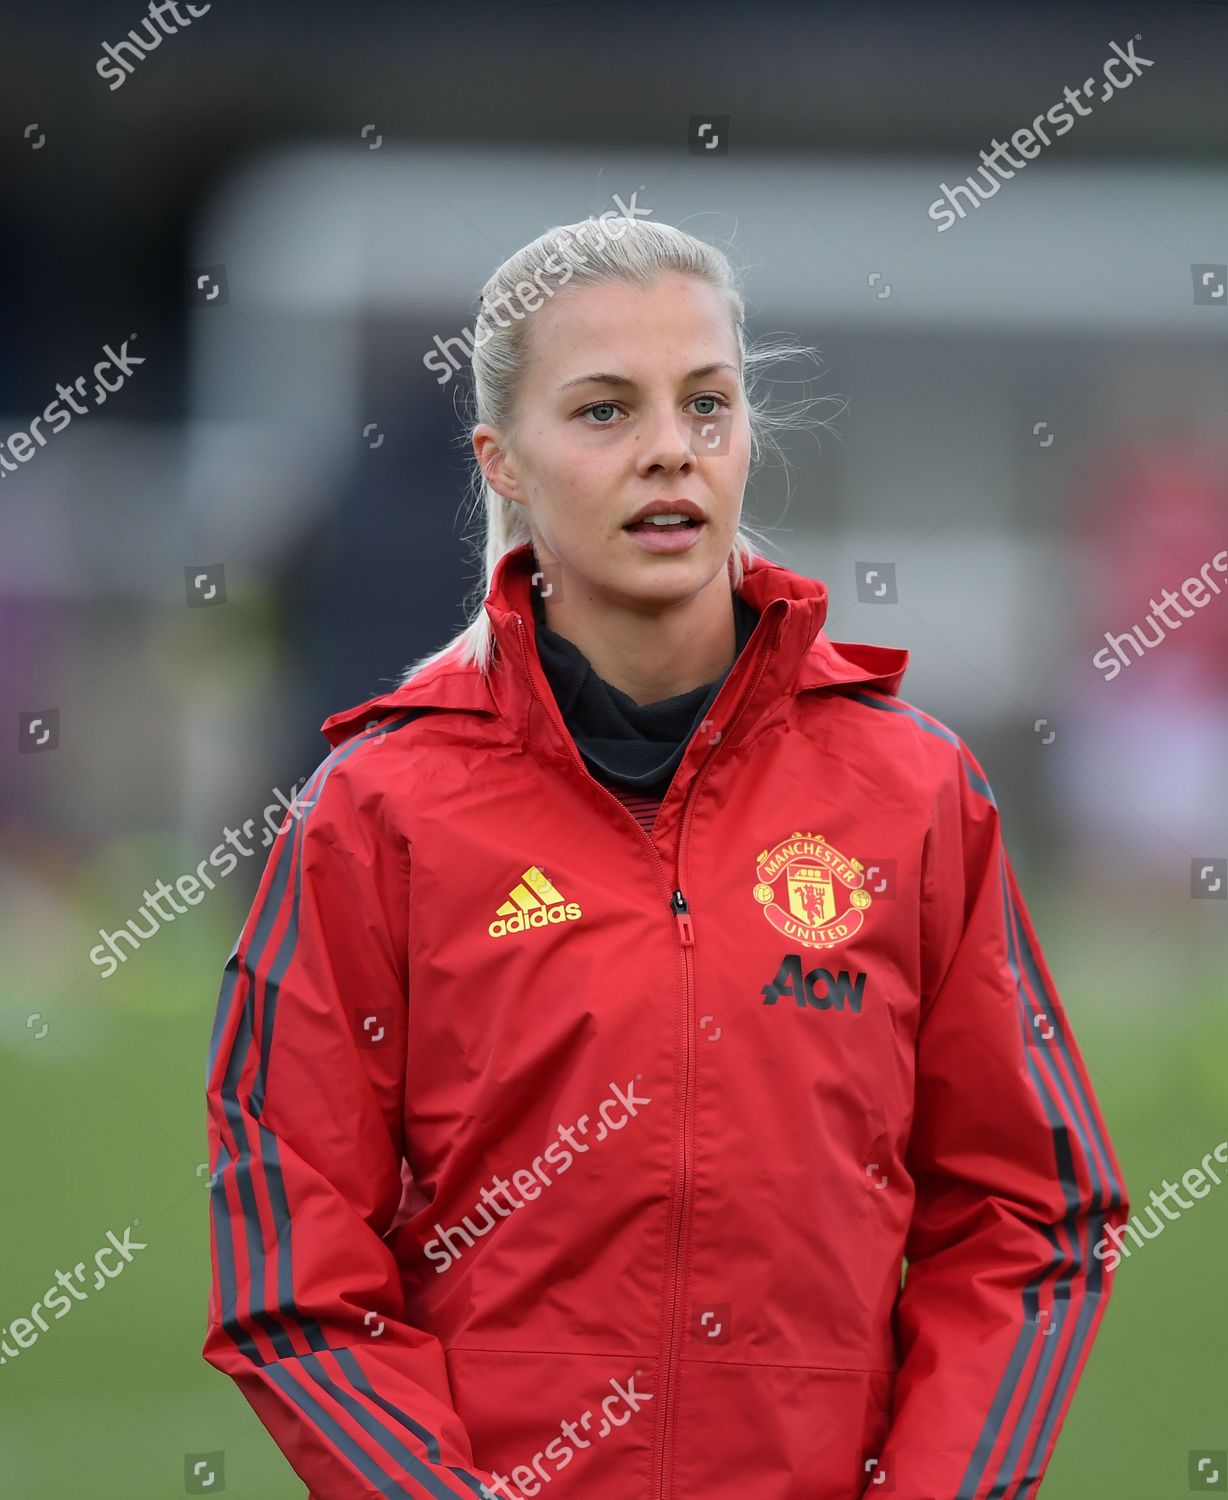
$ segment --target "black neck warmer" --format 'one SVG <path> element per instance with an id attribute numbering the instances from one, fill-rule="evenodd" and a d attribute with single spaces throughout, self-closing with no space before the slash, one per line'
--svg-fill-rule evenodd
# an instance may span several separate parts
<path id="1" fill-rule="evenodd" d="M 536 590 L 532 595 L 538 655 L 566 724 L 591 773 L 598 779 L 649 795 L 663 795 L 691 737 L 707 713 L 728 673 L 685 693 L 642 705 L 598 676 L 577 646 L 545 624 L 544 603 Z M 737 655 L 741 652 L 758 622 L 759 612 L 734 592 L 733 597 Z"/>

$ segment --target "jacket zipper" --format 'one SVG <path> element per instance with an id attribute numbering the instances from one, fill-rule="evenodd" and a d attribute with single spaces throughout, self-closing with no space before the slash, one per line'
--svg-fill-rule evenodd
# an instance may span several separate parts
<path id="1" fill-rule="evenodd" d="M 688 1151 L 691 1124 L 694 1051 L 693 927 L 689 906 L 681 886 L 682 855 L 696 791 L 711 764 L 717 746 L 713 745 L 695 773 L 684 799 L 675 867 L 675 886 L 669 901 L 675 918 L 683 955 L 686 1028 L 686 1062 L 679 1160 L 680 1191 L 678 1195 L 670 1273 L 670 1320 L 661 1392 L 661 1442 L 657 1500 L 666 1500 L 667 1455 L 675 1372 L 679 1351 L 679 1268 L 690 1185 Z M 651 836 L 619 798 L 590 773 L 563 722 L 564 738 L 586 778 L 622 811 L 643 836 L 662 875 L 666 875 L 664 862 Z M 762 679 L 771 650 L 778 646 L 782 629 L 779 625 L 770 647 L 763 652 L 751 687 L 743 696 L 729 725 L 732 731 Z M 538 691 L 532 672 L 526 630 L 521 615 L 515 616 L 527 680 L 540 705 L 549 716 L 551 710 Z"/>
<path id="2" fill-rule="evenodd" d="M 688 1140 L 692 1124 L 692 1093 L 694 1066 L 694 1038 L 693 927 L 688 904 L 681 888 L 681 871 L 686 834 L 694 804 L 695 793 L 712 762 L 715 745 L 697 769 L 684 800 L 675 867 L 676 886 L 671 903 L 678 922 L 684 962 L 686 1025 L 686 1065 L 680 1165 L 681 1188 L 674 1240 L 671 1273 L 671 1317 L 666 1349 L 666 1365 L 661 1385 L 662 1415 L 660 1470 L 657 1492 L 658 1500 L 666 1500 L 669 1450 L 673 1401 L 676 1383 L 676 1368 L 681 1348 L 679 1295 L 681 1250 L 690 1190 Z M 766 668 L 769 650 L 762 654 L 754 680 L 740 702 L 730 724 L 731 731 L 755 693 Z M 780 641 L 780 628 L 772 642 L 772 650 Z"/>

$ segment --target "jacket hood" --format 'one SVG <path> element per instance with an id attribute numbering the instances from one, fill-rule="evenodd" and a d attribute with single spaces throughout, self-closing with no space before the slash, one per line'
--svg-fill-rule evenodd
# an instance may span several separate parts
<path id="1" fill-rule="evenodd" d="M 320 727 L 334 747 L 370 723 L 407 709 L 434 708 L 524 719 L 533 690 L 528 659 L 521 643 L 535 633 L 531 591 L 536 562 L 531 541 L 509 550 L 497 563 L 484 603 L 496 645 L 489 679 L 473 665 L 461 665 L 454 653 L 420 672 L 402 685 L 328 717 Z M 743 656 L 755 650 L 762 631 L 767 693 L 785 693 L 869 683 L 895 696 L 908 665 L 907 649 L 830 640 L 821 628 L 828 612 L 827 586 L 761 556 L 745 569 L 738 593 L 762 615 Z"/>

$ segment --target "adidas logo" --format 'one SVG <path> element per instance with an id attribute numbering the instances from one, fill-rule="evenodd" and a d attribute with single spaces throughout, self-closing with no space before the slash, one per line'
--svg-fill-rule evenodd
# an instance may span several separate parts
<path id="1" fill-rule="evenodd" d="M 576 902 L 567 902 L 550 880 L 534 865 L 524 871 L 519 882 L 510 892 L 508 898 L 497 910 L 496 919 L 489 924 L 488 933 L 493 937 L 499 937 L 531 928 L 539 928 L 565 921 L 579 919 L 583 913 Z"/>

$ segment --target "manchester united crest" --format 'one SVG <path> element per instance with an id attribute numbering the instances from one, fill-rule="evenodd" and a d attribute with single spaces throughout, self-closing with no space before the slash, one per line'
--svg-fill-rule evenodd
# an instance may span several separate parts
<path id="1" fill-rule="evenodd" d="M 828 948 L 851 937 L 861 927 L 872 898 L 864 886 L 864 867 L 858 860 L 847 857 L 829 845 L 823 835 L 797 832 L 758 856 L 754 897 L 763 907 L 765 917 L 782 934 L 809 947 Z"/>

